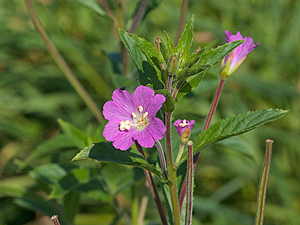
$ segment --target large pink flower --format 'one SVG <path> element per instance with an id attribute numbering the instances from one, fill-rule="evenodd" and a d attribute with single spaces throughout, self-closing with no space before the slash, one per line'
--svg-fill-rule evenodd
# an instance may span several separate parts
<path id="1" fill-rule="evenodd" d="M 123 150 L 127 150 L 136 141 L 143 147 L 148 148 L 153 147 L 156 140 L 162 139 L 166 130 L 164 123 L 159 119 L 155 117 L 156 114 L 166 100 L 164 96 L 160 94 L 156 94 L 150 87 L 142 86 L 138 86 L 132 95 L 127 91 L 118 89 L 113 92 L 112 101 L 105 102 L 103 109 L 103 114 L 106 119 L 109 120 L 104 129 L 103 134 L 107 141 L 113 141 L 113 146 L 118 149 Z"/>
<path id="2" fill-rule="evenodd" d="M 253 40 L 251 37 L 247 37 L 243 38 L 243 37 L 238 30 L 236 35 L 232 34 L 228 31 L 225 31 L 226 35 L 226 41 L 227 43 L 240 40 L 245 40 L 241 45 L 236 48 L 228 55 L 222 60 L 221 69 L 221 70 L 220 74 L 223 79 L 225 79 L 233 73 L 240 65 L 245 59 L 248 54 L 260 44 L 258 42 L 255 46 Z"/>

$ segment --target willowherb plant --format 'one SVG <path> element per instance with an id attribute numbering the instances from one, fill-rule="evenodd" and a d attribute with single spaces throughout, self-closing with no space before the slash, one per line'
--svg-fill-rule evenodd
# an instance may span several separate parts
<path id="1" fill-rule="evenodd" d="M 217 106 L 223 86 L 228 78 L 241 64 L 249 53 L 260 44 L 255 45 L 252 38 L 242 36 L 239 32 L 235 35 L 226 30 L 226 44 L 210 50 L 198 49 L 192 54 L 189 53 L 193 38 L 193 27 L 194 19 L 191 19 L 175 47 L 166 33 L 167 42 L 165 45 L 159 37 L 153 46 L 144 39 L 123 30 L 119 31 L 121 39 L 128 50 L 138 70 L 140 84 L 132 94 L 123 89 L 114 90 L 112 101 L 108 101 L 103 108 L 103 115 L 108 121 L 103 132 L 104 136 L 108 142 L 99 142 L 85 148 L 75 156 L 73 160 L 84 159 L 95 159 L 99 161 L 111 162 L 138 167 L 143 169 L 153 196 L 158 208 L 162 224 L 192 224 L 193 175 L 200 152 L 212 144 L 224 139 L 247 132 L 265 123 L 281 118 L 287 111 L 279 109 L 267 109 L 250 112 L 222 120 L 210 126 L 212 118 Z M 215 94 L 202 131 L 195 140 L 189 140 L 195 121 L 190 118 L 173 118 L 172 114 L 179 99 L 197 87 L 208 70 L 221 60 L 220 83 Z M 144 150 L 155 146 L 158 152 L 159 158 L 157 164 L 149 163 Z M 161 200 L 155 183 L 153 179 L 153 175 L 157 176 L 159 180 L 163 185 L 166 198 L 165 202 Z M 180 141 L 180 149 L 175 161 L 173 159 L 174 150 L 172 144 L 179 139 Z M 171 136 L 173 123 L 179 136 Z M 185 201 L 186 211 L 181 210 Z M 167 209 L 168 217 L 166 215 L 165 209 Z"/>

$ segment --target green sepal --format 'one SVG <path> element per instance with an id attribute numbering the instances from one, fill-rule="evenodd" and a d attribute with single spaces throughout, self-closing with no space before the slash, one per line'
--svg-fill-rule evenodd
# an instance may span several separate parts
<path id="1" fill-rule="evenodd" d="M 171 94 L 166 89 L 162 89 L 160 90 L 156 90 L 155 93 L 157 94 L 161 94 L 165 96 L 166 97 L 166 101 L 163 104 L 163 111 L 167 113 L 171 113 L 173 112 L 175 108 L 175 104 Z"/>

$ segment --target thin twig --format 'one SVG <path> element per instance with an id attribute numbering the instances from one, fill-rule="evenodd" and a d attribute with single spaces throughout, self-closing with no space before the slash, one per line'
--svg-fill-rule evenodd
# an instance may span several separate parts
<path id="1" fill-rule="evenodd" d="M 120 28 L 119 23 L 117 19 L 110 9 L 110 8 L 106 0 L 98 0 L 99 2 L 102 6 L 106 12 L 109 17 L 114 21 L 114 25 L 116 29 Z"/>
<path id="2" fill-rule="evenodd" d="M 50 40 L 50 39 L 44 30 L 42 25 L 38 18 L 31 0 L 25 0 L 29 14 L 36 28 L 46 45 L 49 52 L 53 58 L 65 75 L 68 80 L 87 106 L 92 112 L 96 118 L 99 122 L 99 123 L 104 122 L 104 119 L 101 112 L 95 103 L 81 84 L 71 70 L 67 64 Z"/>
<path id="3" fill-rule="evenodd" d="M 181 10 L 180 18 L 179 20 L 177 32 L 175 42 L 174 41 L 175 46 L 176 46 L 181 36 L 181 32 L 182 33 L 185 21 L 188 8 L 188 2 L 190 1 L 186 0 L 184 0 L 182 1 Z"/>
<path id="4" fill-rule="evenodd" d="M 133 19 L 133 21 L 129 30 L 130 33 L 135 33 L 135 32 L 141 21 L 144 15 L 147 8 L 147 7 L 149 0 L 143 0 Z"/>

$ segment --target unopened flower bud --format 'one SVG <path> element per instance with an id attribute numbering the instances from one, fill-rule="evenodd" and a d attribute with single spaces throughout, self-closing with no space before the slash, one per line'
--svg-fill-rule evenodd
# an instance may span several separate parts
<path id="1" fill-rule="evenodd" d="M 182 120 L 178 119 L 180 120 L 176 120 L 174 124 L 176 130 L 178 134 L 179 138 L 181 142 L 182 143 L 186 143 L 189 139 L 191 132 L 192 128 L 193 130 L 194 125 L 193 125 L 195 121 L 193 120 L 190 121 L 186 120 Z"/>
<path id="2" fill-rule="evenodd" d="M 178 68 L 178 60 L 176 55 L 172 55 L 169 60 L 168 64 L 167 71 L 169 75 L 174 75 L 176 72 Z"/>

